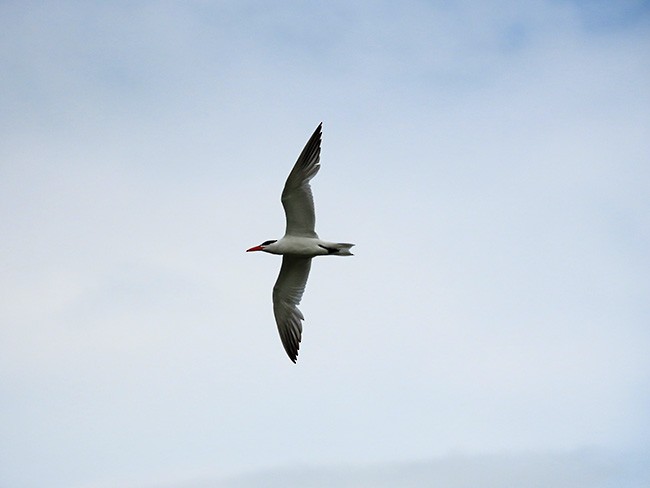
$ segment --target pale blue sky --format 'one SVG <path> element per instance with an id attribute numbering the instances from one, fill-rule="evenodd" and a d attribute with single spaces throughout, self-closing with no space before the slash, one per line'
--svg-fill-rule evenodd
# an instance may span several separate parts
<path id="1" fill-rule="evenodd" d="M 509 1 L 480 2 L 3 2 L 0 6 L 0 370 L 0 487 L 180 487 L 242 475 L 238 486 L 260 486 L 253 473 L 313 469 L 314 483 L 353 472 L 347 486 L 361 484 L 369 465 L 380 469 L 467 459 L 468 472 L 494 472 L 492 488 L 509 485 L 502 468 L 511 455 L 530 468 L 526 479 L 536 479 L 548 459 L 565 456 L 567 474 L 594 470 L 594 483 L 579 485 L 558 477 L 554 486 L 631 486 L 650 477 L 641 467 L 650 436 L 650 192 L 650 8 L 647 2 Z M 301 308 L 306 318 L 298 365 L 286 359 L 273 320 L 270 293 L 281 261 L 273 256 L 244 254 L 246 248 L 282 234 L 285 224 L 279 197 L 284 180 L 307 138 L 323 120 L 322 170 L 313 182 L 318 232 L 324 239 L 357 243 L 354 259 L 316 259 Z M 416 481 L 424 486 L 449 472 L 426 470 Z M 616 471 L 599 478 L 603 464 L 618 462 Z M 449 487 L 462 486 L 462 480 L 446 479 Z"/>

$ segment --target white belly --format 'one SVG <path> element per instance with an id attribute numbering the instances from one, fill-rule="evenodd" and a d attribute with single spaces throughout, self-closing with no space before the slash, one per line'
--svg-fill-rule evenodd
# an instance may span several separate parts
<path id="1" fill-rule="evenodd" d="M 327 244 L 317 238 L 313 238 L 292 236 L 286 236 L 267 248 L 269 253 L 285 255 L 283 254 L 298 255 L 308 257 L 310 257 L 329 254 L 326 248 L 320 246 L 319 244 Z"/>

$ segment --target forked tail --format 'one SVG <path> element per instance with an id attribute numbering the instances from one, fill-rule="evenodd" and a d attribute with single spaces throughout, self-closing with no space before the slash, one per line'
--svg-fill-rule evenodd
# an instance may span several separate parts
<path id="1" fill-rule="evenodd" d="M 340 243 L 322 242 L 317 245 L 326 251 L 328 255 L 346 256 L 350 256 L 354 255 L 350 252 L 350 248 L 354 246 L 354 244 L 348 243 Z"/>
<path id="2" fill-rule="evenodd" d="M 354 245 L 355 244 L 347 243 L 336 243 L 335 247 L 336 251 L 335 253 L 336 255 L 345 256 L 350 256 L 354 255 L 350 252 L 350 250 Z"/>

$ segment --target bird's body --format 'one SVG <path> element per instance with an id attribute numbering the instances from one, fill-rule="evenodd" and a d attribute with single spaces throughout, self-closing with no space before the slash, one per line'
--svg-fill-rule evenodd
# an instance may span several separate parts
<path id="1" fill-rule="evenodd" d="M 264 246 L 263 251 L 273 254 L 282 255 L 290 255 L 309 258 L 321 255 L 329 255 L 334 254 L 342 256 L 347 256 L 352 255 L 349 250 L 354 245 L 343 243 L 336 243 L 324 241 L 318 238 L 303 237 L 299 236 L 285 235 L 283 238 L 268 245 Z"/>
<path id="2" fill-rule="evenodd" d="M 296 362 L 302 331 L 302 321 L 304 317 L 297 307 L 301 300 L 309 274 L 312 258 L 321 255 L 351 256 L 350 248 L 355 244 L 330 242 L 321 240 L 315 232 L 315 217 L 313 199 L 309 182 L 320 168 L 320 148 L 322 124 L 320 124 L 307 143 L 294 166 L 286 181 L 281 200 L 286 213 L 286 233 L 280 240 L 269 240 L 246 251 L 262 251 L 273 254 L 283 255 L 283 263 L 273 291 L 273 305 L 275 318 L 284 348 L 292 361 Z"/>

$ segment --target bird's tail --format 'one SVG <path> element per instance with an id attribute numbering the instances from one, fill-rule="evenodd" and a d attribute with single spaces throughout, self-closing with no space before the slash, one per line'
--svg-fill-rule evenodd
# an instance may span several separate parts
<path id="1" fill-rule="evenodd" d="M 335 254 L 341 256 L 350 256 L 354 255 L 350 252 L 350 249 L 356 244 L 346 243 L 336 243 L 335 246 L 336 250 Z"/>

